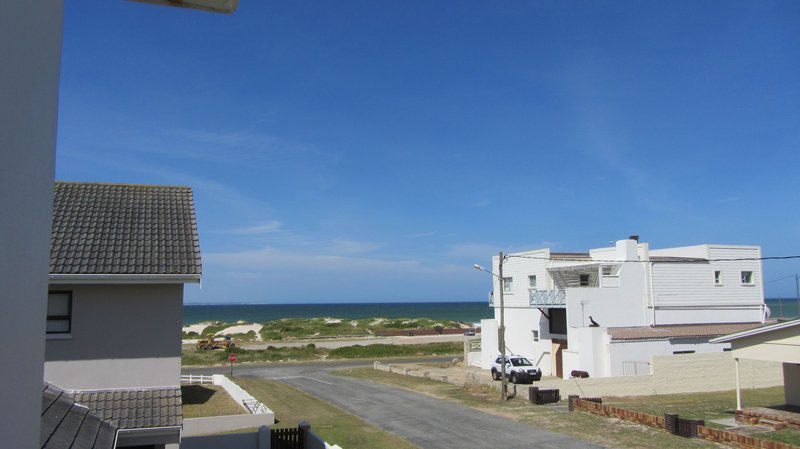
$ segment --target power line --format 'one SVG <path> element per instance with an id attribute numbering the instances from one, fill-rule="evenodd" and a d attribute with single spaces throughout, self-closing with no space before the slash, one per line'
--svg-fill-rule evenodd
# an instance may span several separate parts
<path id="1" fill-rule="evenodd" d="M 792 274 L 791 274 L 766 282 L 764 282 L 764 285 L 774 283 L 783 280 L 791 278 L 795 278 L 799 275 L 796 273 Z"/>
<path id="2" fill-rule="evenodd" d="M 507 254 L 505 258 L 521 258 L 539 260 L 552 260 L 597 263 L 630 263 L 657 262 L 661 261 L 666 262 L 682 263 L 691 262 L 714 262 L 737 261 L 756 261 L 779 260 L 800 259 L 800 255 L 782 256 L 756 257 L 730 258 L 711 259 L 699 258 L 678 258 L 674 260 L 606 260 L 579 258 L 566 258 L 560 257 L 556 258 L 539 256 L 531 256 Z"/>

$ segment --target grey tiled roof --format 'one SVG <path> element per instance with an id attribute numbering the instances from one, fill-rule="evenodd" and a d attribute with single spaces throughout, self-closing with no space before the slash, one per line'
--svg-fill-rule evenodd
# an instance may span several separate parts
<path id="1" fill-rule="evenodd" d="M 201 275 L 201 260 L 192 189 L 185 187 L 58 182 L 54 185 L 54 195 L 50 261 L 50 274 L 166 274 Z"/>
<path id="2" fill-rule="evenodd" d="M 40 447 L 50 449 L 110 449 L 114 447 L 116 437 L 117 427 L 108 420 L 104 420 L 98 415 L 83 405 L 76 402 L 70 394 L 46 382 L 43 387 L 40 438 Z"/>
<path id="3" fill-rule="evenodd" d="M 182 425 L 182 403 L 180 386 L 163 388 L 119 390 L 78 391 L 72 393 L 75 400 L 86 406 L 101 417 L 109 420 L 121 429 L 178 426 Z"/>

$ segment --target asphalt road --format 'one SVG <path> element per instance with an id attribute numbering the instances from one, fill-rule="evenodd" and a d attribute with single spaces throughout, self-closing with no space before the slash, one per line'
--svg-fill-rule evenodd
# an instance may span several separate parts
<path id="1" fill-rule="evenodd" d="M 601 447 L 571 437 L 536 428 L 452 402 L 378 383 L 332 375 L 327 372 L 333 369 L 363 365 L 365 361 L 338 361 L 302 364 L 254 365 L 235 367 L 235 376 L 268 378 L 283 382 L 344 409 L 369 423 L 401 437 L 423 448 L 440 449 L 462 449 L 492 447 L 505 449 L 540 448 L 594 448 Z M 227 373 L 226 368 L 194 368 L 183 370 L 185 374 Z M 448 359 L 434 358 L 419 361 L 442 361 Z"/>

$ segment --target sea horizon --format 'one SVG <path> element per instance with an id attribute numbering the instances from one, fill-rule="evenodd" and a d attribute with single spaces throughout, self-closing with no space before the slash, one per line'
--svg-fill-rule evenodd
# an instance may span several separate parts
<path id="1" fill-rule="evenodd" d="M 461 301 L 457 300 L 441 300 L 435 301 L 352 302 L 265 303 L 188 303 L 183 306 L 184 314 L 183 323 L 187 325 L 209 321 L 232 322 L 241 321 L 261 323 L 282 318 L 311 318 L 330 317 L 348 319 L 356 319 L 378 317 L 393 318 L 425 318 L 460 321 L 472 323 L 479 323 L 481 319 L 493 317 L 493 311 L 486 300 Z M 800 303 L 794 298 L 767 298 L 765 301 L 770 308 L 772 318 L 800 318 Z"/>

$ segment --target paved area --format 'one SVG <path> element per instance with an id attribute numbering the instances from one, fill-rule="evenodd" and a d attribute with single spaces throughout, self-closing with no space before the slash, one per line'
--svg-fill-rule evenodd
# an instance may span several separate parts
<path id="1" fill-rule="evenodd" d="M 467 447 L 501 447 L 505 449 L 530 448 L 593 448 L 600 447 L 571 437 L 536 428 L 448 401 L 390 386 L 356 379 L 331 375 L 327 371 L 350 366 L 364 365 L 363 361 L 340 362 L 238 367 L 235 374 L 239 376 L 251 376 L 278 380 L 338 406 L 374 425 L 399 436 L 423 448 L 440 449 L 463 449 Z M 185 369 L 183 373 L 206 374 L 214 372 L 225 373 L 225 368 L 207 369 Z M 439 358 L 425 361 L 446 361 Z"/>

